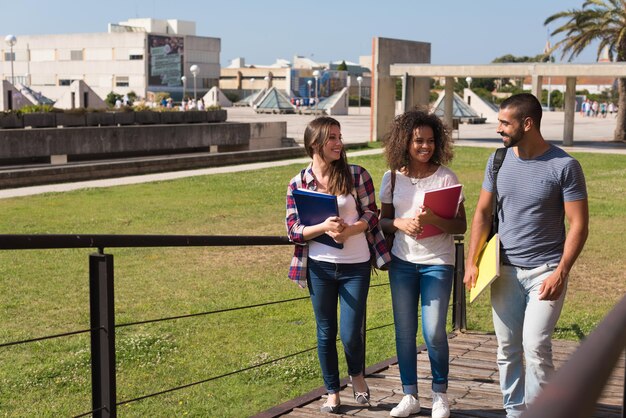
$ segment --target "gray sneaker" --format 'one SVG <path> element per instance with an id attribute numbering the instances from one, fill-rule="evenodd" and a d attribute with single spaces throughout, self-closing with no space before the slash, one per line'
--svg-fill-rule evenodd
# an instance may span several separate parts
<path id="1" fill-rule="evenodd" d="M 395 417 L 401 418 L 408 417 L 412 414 L 416 414 L 420 412 L 421 409 L 419 401 L 415 396 L 408 394 L 403 397 L 403 398 L 399 404 L 390 411 L 390 416 Z"/>

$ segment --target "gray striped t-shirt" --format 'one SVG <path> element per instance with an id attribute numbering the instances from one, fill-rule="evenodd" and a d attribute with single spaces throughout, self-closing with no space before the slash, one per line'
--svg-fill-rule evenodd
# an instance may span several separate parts
<path id="1" fill-rule="evenodd" d="M 501 254 L 502 262 L 522 267 L 531 268 L 548 263 L 558 263 L 562 255 L 565 241 L 564 202 L 586 199 L 587 195 L 584 175 L 579 162 L 558 147 L 551 145 L 549 150 L 539 157 L 529 160 L 520 159 L 512 149 L 508 149 L 506 157 L 497 176 L 499 229 L 502 250 Z M 493 179 L 492 166 L 494 153 L 487 163 L 482 188 L 493 193 Z"/>

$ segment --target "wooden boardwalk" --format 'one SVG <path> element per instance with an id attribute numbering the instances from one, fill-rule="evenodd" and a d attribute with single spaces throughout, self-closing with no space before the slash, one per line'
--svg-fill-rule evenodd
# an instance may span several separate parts
<path id="1" fill-rule="evenodd" d="M 451 417 L 504 417 L 496 361 L 496 350 L 497 344 L 494 335 L 468 332 L 450 335 L 450 376 L 448 392 L 451 409 Z M 342 416 L 375 417 L 389 417 L 389 412 L 403 397 L 397 363 L 391 363 L 372 373 L 369 368 L 367 379 L 371 392 L 371 407 L 364 407 L 356 404 L 353 399 L 351 386 L 347 386 L 341 391 Z M 624 356 L 622 355 L 599 401 L 594 414 L 591 418 L 616 418 L 621 417 L 622 400 L 624 388 Z M 258 417 L 279 416 L 297 418 L 309 418 L 315 416 L 326 416 L 318 411 L 325 399 L 319 397 L 325 391 L 321 388 L 316 391 L 283 405 L 293 409 L 285 413 L 261 413 Z M 418 381 L 419 395 L 422 411 L 418 416 L 430 416 L 431 399 L 430 380 L 430 367 L 426 351 L 422 350 L 418 355 Z M 554 358 L 557 368 L 566 361 L 579 345 L 575 342 L 555 340 L 553 344 Z M 272 409 L 276 412 L 280 411 L 280 406 Z"/>

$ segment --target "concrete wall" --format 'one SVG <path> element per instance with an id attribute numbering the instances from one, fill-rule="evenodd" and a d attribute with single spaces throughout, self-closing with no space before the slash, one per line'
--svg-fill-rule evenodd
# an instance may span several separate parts
<path id="1" fill-rule="evenodd" d="M 228 150 L 233 151 L 248 150 L 252 144 L 253 149 L 272 148 L 278 146 L 286 136 L 286 122 L 272 122 L 255 124 L 228 122 L 225 123 L 201 124 L 99 127 L 23 129 L 0 130 L 0 157 L 6 163 L 11 160 L 45 158 L 62 163 L 75 159 L 98 158 L 134 155 L 148 155 L 187 152 Z"/>
<path id="2" fill-rule="evenodd" d="M 250 122 L 250 135 L 249 150 L 258 150 L 276 148 L 280 148 L 284 146 L 289 142 L 287 136 L 287 122 Z"/>

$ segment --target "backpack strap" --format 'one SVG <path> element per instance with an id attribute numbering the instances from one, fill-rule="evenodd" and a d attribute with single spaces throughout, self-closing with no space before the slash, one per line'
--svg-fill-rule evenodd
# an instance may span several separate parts
<path id="1" fill-rule="evenodd" d="M 498 201 L 497 178 L 499 170 L 502 165 L 507 153 L 507 148 L 502 147 L 496 150 L 492 164 L 493 181 L 494 187 L 494 192 L 492 196 L 492 223 L 491 230 L 489 234 L 490 239 L 494 234 L 498 232 L 499 225 L 497 205 Z"/>

